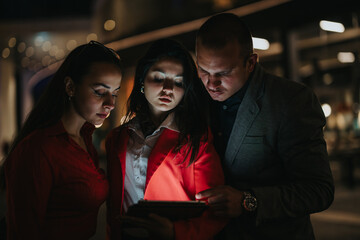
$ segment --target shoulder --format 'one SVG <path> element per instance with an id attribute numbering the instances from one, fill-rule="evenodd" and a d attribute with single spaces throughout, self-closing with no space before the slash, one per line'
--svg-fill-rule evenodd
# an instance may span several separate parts
<path id="1" fill-rule="evenodd" d="M 315 94 L 311 88 L 300 82 L 296 82 L 267 72 L 264 70 L 262 70 L 261 79 L 254 80 L 256 81 L 262 82 L 261 87 L 262 85 L 262 95 L 264 100 L 270 104 L 279 106 L 287 106 L 304 102 L 318 100 Z"/>
<path id="2" fill-rule="evenodd" d="M 19 147 L 32 149 L 35 150 L 44 150 L 48 149 L 55 144 L 52 140 L 53 136 L 49 134 L 48 129 L 49 128 L 44 128 L 46 129 L 39 129 L 35 130 L 23 139 L 18 145 Z"/>
<path id="3" fill-rule="evenodd" d="M 288 79 L 268 73 L 264 74 L 265 78 L 265 82 L 266 90 L 270 90 L 273 92 L 277 92 L 281 93 L 281 96 L 288 97 L 293 96 L 298 93 L 303 92 L 310 92 L 312 91 L 309 87 L 304 84 L 300 82 L 296 82 L 292 80 Z"/>
<path id="4" fill-rule="evenodd" d="M 9 161 L 15 164 L 22 164 L 29 165 L 26 163 L 32 164 L 36 162 L 41 163 L 46 160 L 44 159 L 50 159 L 51 151 L 57 144 L 53 142 L 46 132 L 42 129 L 34 131 L 27 136 L 19 142 L 9 156 L 9 157 L 15 161 Z"/>

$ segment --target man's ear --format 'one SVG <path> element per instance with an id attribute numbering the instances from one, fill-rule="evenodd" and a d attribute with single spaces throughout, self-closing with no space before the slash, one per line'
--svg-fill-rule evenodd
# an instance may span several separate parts
<path id="1" fill-rule="evenodd" d="M 64 81 L 65 85 L 65 89 L 68 96 L 70 97 L 74 96 L 75 92 L 75 85 L 73 81 L 70 76 L 69 78 L 68 76 L 66 77 L 65 77 Z"/>
<path id="2" fill-rule="evenodd" d="M 253 53 L 248 57 L 246 65 L 247 70 L 249 73 L 253 72 L 255 65 L 258 59 L 258 55 L 255 53 Z"/>

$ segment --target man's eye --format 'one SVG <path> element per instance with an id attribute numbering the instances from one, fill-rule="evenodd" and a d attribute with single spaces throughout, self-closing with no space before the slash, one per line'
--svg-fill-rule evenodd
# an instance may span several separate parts
<path id="1" fill-rule="evenodd" d="M 230 73 L 228 72 L 222 72 L 217 74 L 219 77 L 224 76 L 226 76 Z"/>

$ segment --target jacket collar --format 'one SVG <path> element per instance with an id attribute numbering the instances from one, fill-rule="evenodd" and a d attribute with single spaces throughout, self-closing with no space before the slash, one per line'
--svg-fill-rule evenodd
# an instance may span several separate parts
<path id="1" fill-rule="evenodd" d="M 250 80 L 249 86 L 246 92 L 243 100 L 238 109 L 236 119 L 233 126 L 233 129 L 230 136 L 225 153 L 224 161 L 227 166 L 231 166 L 235 158 L 236 154 L 241 146 L 243 141 L 253 122 L 260 110 L 260 106 L 258 104 L 258 100 L 263 96 L 264 90 L 264 75 L 265 73 L 262 67 L 256 63 L 255 68 Z"/>

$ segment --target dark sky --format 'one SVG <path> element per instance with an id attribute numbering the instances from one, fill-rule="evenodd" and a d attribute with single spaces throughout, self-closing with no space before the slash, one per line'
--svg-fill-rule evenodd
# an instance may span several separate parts
<path id="1" fill-rule="evenodd" d="M 0 20 L 10 20 L 24 19 L 22 20 L 31 19 L 47 19 L 63 17 L 74 17 L 76 16 L 81 17 L 90 16 L 92 12 L 92 8 L 93 0 L 0 0 Z"/>

